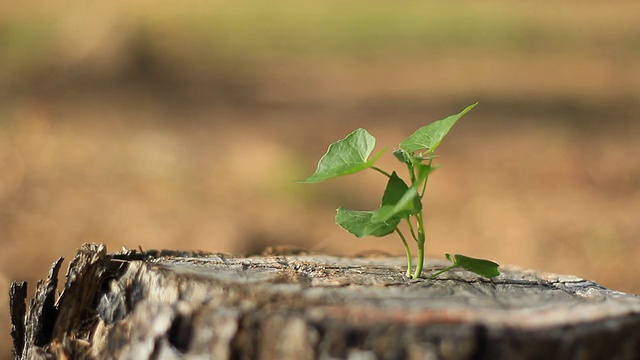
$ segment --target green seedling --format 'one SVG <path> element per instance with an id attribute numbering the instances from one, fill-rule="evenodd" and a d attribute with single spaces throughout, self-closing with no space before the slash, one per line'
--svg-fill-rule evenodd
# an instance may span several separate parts
<path id="1" fill-rule="evenodd" d="M 436 158 L 435 151 L 443 139 L 458 120 L 478 104 L 469 106 L 459 113 L 422 127 L 401 142 L 393 154 L 407 169 L 409 182 L 405 182 L 395 171 L 390 173 L 375 166 L 376 161 L 385 152 L 385 148 L 371 156 L 377 140 L 366 130 L 361 128 L 354 131 L 343 139 L 331 144 L 319 162 L 316 171 L 301 183 L 315 183 L 341 176 L 353 174 L 370 168 L 387 177 L 388 181 L 379 208 L 371 211 L 353 210 L 338 208 L 336 214 L 336 223 L 345 230 L 359 238 L 369 236 L 382 237 L 395 232 L 401 239 L 405 249 L 407 260 L 406 277 L 415 279 L 421 277 L 423 268 L 425 252 L 425 232 L 422 200 L 425 194 L 426 187 L 430 174 L 438 167 L 432 162 Z M 457 254 L 452 256 L 445 254 L 451 265 L 427 277 L 434 278 L 444 272 L 457 268 L 461 268 L 485 277 L 491 278 L 499 275 L 498 264 L 488 260 L 473 258 Z M 399 227 L 402 222 L 406 223 L 410 234 L 417 245 L 418 253 L 417 264 L 413 272 L 411 251 L 406 237 Z"/>

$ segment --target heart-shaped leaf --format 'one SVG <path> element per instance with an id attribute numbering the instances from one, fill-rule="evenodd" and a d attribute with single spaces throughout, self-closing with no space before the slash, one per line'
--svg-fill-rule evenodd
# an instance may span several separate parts
<path id="1" fill-rule="evenodd" d="M 387 221 L 372 221 L 373 211 L 366 211 L 348 210 L 341 207 L 337 209 L 335 220 L 338 225 L 350 233 L 360 238 L 371 235 L 371 236 L 382 237 L 387 235 L 394 231 L 401 219 L 399 218 L 394 218 Z"/>
<path id="2" fill-rule="evenodd" d="M 376 140 L 367 130 L 359 128 L 351 133 L 343 139 L 331 144 L 326 152 L 321 158 L 314 174 L 299 182 L 306 183 L 314 183 L 323 181 L 337 177 L 352 174 L 366 169 L 372 167 L 377 160 L 382 154 L 384 149 L 377 153 L 372 159 L 368 160 L 369 156 L 375 147 Z"/>
<path id="3" fill-rule="evenodd" d="M 444 119 L 436 121 L 419 129 L 400 143 L 399 147 L 412 155 L 415 151 L 424 150 L 427 152 L 434 152 L 446 135 L 457 121 L 474 107 L 478 104 L 476 103 L 469 106 L 459 113 L 448 117 Z"/>
<path id="4" fill-rule="evenodd" d="M 423 209 L 418 192 L 418 187 L 424 182 L 430 171 L 432 171 L 433 167 L 421 164 L 414 165 L 418 171 L 417 178 L 413 186 L 409 187 L 396 175 L 397 180 L 393 179 L 394 172 L 389 180 L 382 203 L 381 207 L 375 211 L 372 220 L 375 221 L 387 221 L 395 217 L 401 218 L 415 214 Z M 390 186 L 393 182 L 393 189 L 389 191 Z M 390 196 L 386 196 L 388 191 Z M 385 201 L 385 195 L 387 198 Z"/>
<path id="5" fill-rule="evenodd" d="M 450 254 L 446 254 L 447 259 L 458 265 L 465 270 L 470 271 L 482 276 L 489 278 L 495 277 L 501 274 L 498 269 L 499 264 L 489 260 L 473 258 L 458 254 L 453 255 L 453 261 Z"/>
<path id="6" fill-rule="evenodd" d="M 406 183 L 394 171 L 388 181 L 387 186 L 383 195 L 381 207 L 375 211 L 372 217 L 372 221 L 382 222 L 387 221 L 392 217 L 397 217 L 401 218 L 410 216 L 420 211 L 422 207 L 420 200 L 417 196 L 417 192 L 413 189 L 410 189 Z"/>
<path id="7" fill-rule="evenodd" d="M 383 195 L 382 201 L 382 205 L 395 205 L 403 196 L 409 188 L 407 184 L 399 177 L 394 170 L 389 178 L 388 182 Z"/>

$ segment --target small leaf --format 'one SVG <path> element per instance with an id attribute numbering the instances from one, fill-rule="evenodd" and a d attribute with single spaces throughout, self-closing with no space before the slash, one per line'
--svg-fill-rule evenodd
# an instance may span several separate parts
<path id="1" fill-rule="evenodd" d="M 458 265 L 464 269 L 485 277 L 490 278 L 500 275 L 498 268 L 499 264 L 489 260 L 473 258 L 458 254 L 454 255 L 455 262 L 451 260 L 450 256 L 447 256 L 448 259 Z"/>
<path id="2" fill-rule="evenodd" d="M 411 154 L 419 150 L 426 150 L 426 152 L 434 152 L 444 138 L 456 122 L 470 110 L 478 104 L 476 103 L 469 106 L 459 113 L 448 117 L 444 119 L 436 121 L 428 125 L 422 127 L 400 143 L 399 147 L 407 152 Z"/>
<path id="3" fill-rule="evenodd" d="M 373 211 L 366 211 L 348 210 L 341 207 L 337 209 L 335 220 L 338 225 L 350 233 L 360 238 L 371 235 L 371 236 L 382 237 L 394 231 L 401 219 L 399 218 L 394 218 L 387 221 L 372 221 Z"/>
<path id="4" fill-rule="evenodd" d="M 453 264 L 457 264 L 455 258 L 453 258 L 453 256 L 447 253 L 446 252 L 445 256 L 447 259 L 448 260 Z"/>
<path id="5" fill-rule="evenodd" d="M 313 183 L 322 181 L 341 176 L 352 174 L 366 169 L 372 167 L 377 160 L 382 154 L 384 150 L 377 153 L 372 159 L 368 160 L 369 156 L 375 147 L 376 139 L 364 129 L 359 128 L 343 139 L 331 144 L 325 154 L 321 157 L 316 170 L 309 178 L 299 181 L 305 183 Z"/>
<path id="6" fill-rule="evenodd" d="M 430 155 L 424 156 L 424 153 L 414 154 L 410 154 L 406 151 L 402 149 L 398 148 L 393 151 L 393 155 L 402 163 L 412 166 L 421 164 L 426 161 L 429 161 L 438 157 L 438 155 Z"/>
<path id="7" fill-rule="evenodd" d="M 411 196 L 406 195 L 409 190 L 409 187 L 398 175 L 394 170 L 387 183 L 387 187 L 384 191 L 384 195 L 382 195 L 382 207 L 389 206 L 397 207 L 398 206 L 412 214 L 416 213 L 422 209 L 422 205 L 419 198 L 414 200 L 413 204 L 404 202 L 405 197 L 411 199 Z"/>
<path id="8" fill-rule="evenodd" d="M 410 190 L 408 186 L 394 171 L 388 181 L 383 197 L 381 207 L 373 213 L 372 221 L 386 221 L 395 216 L 402 218 L 415 214 L 421 210 L 421 204 L 417 196 L 417 192 L 411 190 L 411 195 L 406 195 Z M 418 201 L 409 201 L 413 198 Z"/>
<path id="9" fill-rule="evenodd" d="M 404 194 L 408 189 L 408 185 L 399 177 L 395 171 L 393 171 L 387 183 L 383 196 L 382 201 L 382 205 L 394 205 L 401 199 Z"/>
<path id="10" fill-rule="evenodd" d="M 374 212 L 373 219 L 375 221 L 387 221 L 392 218 L 397 217 L 402 218 L 406 216 L 415 214 L 422 210 L 421 198 L 418 194 L 418 188 L 425 180 L 429 173 L 436 168 L 427 165 L 419 164 L 414 165 L 418 171 L 417 178 L 413 185 L 409 188 L 399 177 L 398 180 L 402 181 L 403 189 L 404 191 L 399 198 L 397 198 L 401 189 L 399 184 L 395 191 L 393 201 L 385 202 L 383 197 L 382 206 Z M 388 182 L 391 183 L 391 178 Z"/>
<path id="11" fill-rule="evenodd" d="M 405 151 L 401 149 L 396 149 L 393 151 L 393 155 L 402 163 L 407 164 L 411 164 L 411 159 L 409 154 Z"/>
<path id="12" fill-rule="evenodd" d="M 373 219 L 375 221 L 387 221 L 395 217 L 402 218 L 417 213 L 420 209 L 421 205 L 419 201 L 413 201 L 418 198 L 416 187 L 411 187 L 403 194 L 396 204 L 382 205 L 379 209 L 374 212 Z"/>
<path id="13" fill-rule="evenodd" d="M 434 171 L 440 166 L 438 165 L 431 165 L 418 163 L 414 165 L 414 168 L 417 169 L 417 175 L 416 184 L 422 184 L 426 179 L 429 174 Z"/>

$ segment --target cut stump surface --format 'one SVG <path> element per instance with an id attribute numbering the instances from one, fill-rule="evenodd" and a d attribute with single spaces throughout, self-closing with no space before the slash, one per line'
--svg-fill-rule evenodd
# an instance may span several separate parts
<path id="1" fill-rule="evenodd" d="M 491 280 L 463 271 L 454 270 L 434 279 L 407 280 L 404 276 L 404 258 L 348 258 L 316 255 L 241 257 L 168 251 L 128 251 L 109 255 L 104 245 L 84 244 L 70 265 L 61 295 L 54 301 L 60 260 L 54 263 L 48 278 L 38 283 L 36 293 L 27 308 L 25 283 L 13 283 L 11 291 L 12 334 L 17 359 L 43 358 L 196 359 L 572 359 L 640 359 L 640 297 L 607 289 L 593 282 L 571 276 L 562 276 L 508 267 L 501 268 L 502 275 Z M 428 261 L 427 271 L 444 268 L 445 262 Z"/>

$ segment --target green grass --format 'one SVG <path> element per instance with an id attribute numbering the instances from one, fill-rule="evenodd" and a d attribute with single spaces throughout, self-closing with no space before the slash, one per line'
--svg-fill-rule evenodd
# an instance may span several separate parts
<path id="1" fill-rule="evenodd" d="M 505 2 L 424 2 L 340 1 L 335 0 L 312 3 L 241 1 L 199 3 L 195 6 L 186 6 L 181 3 L 157 5 L 152 2 L 143 2 L 135 6 L 126 3 L 93 9 L 94 12 L 108 14 L 113 28 L 126 28 L 129 32 L 144 31 L 160 52 L 177 53 L 186 56 L 211 56 L 233 58 L 284 56 L 368 56 L 386 54 L 401 56 L 426 53 L 435 56 L 444 52 L 489 52 L 522 53 L 539 52 L 561 53 L 570 52 L 587 53 L 607 51 L 624 56 L 636 56 L 640 48 L 640 24 L 630 15 L 640 8 L 632 2 L 604 8 L 596 2 L 581 3 L 579 10 L 570 4 Z M 62 58 L 71 22 L 78 21 L 78 32 L 93 24 L 72 16 L 59 20 L 60 12 L 34 10 L 38 16 L 17 16 L 4 21 L 0 28 L 0 40 L 4 49 L 0 54 L 0 66 L 17 66 L 37 62 L 53 53 Z M 95 26 L 104 26 L 105 22 L 97 21 Z M 123 32 L 116 31 L 113 36 L 122 36 Z"/>
<path id="2" fill-rule="evenodd" d="M 576 15 L 571 8 L 555 8 L 509 3 L 423 2 L 392 3 L 386 2 L 343 2 L 329 1 L 301 6 L 288 2 L 235 2 L 222 4 L 197 12 L 185 11 L 177 13 L 169 23 L 164 15 L 149 19 L 154 27 L 169 26 L 172 30 L 196 37 L 208 46 L 224 53 L 235 54 L 274 55 L 309 54 L 348 55 L 453 51 L 496 51 L 519 52 L 542 51 L 595 51 L 603 46 L 616 47 L 625 52 L 638 50 L 637 39 L 640 35 L 640 25 L 625 20 L 602 24 L 589 15 Z"/>
<path id="3" fill-rule="evenodd" d="M 55 35 L 56 31 L 52 19 L 30 18 L 28 19 L 14 19 L 0 23 L 0 67 L 10 71 L 14 69 L 24 68 L 30 66 L 45 59 L 56 43 Z"/>

